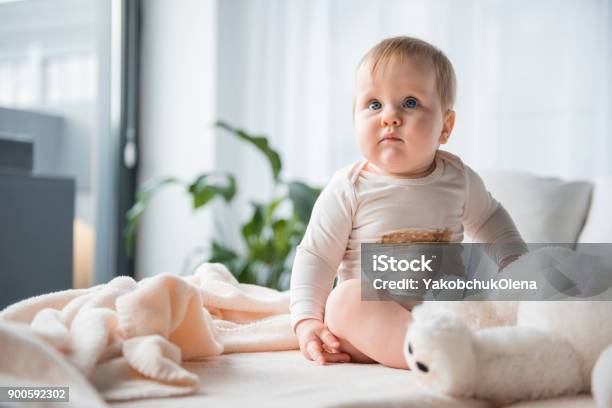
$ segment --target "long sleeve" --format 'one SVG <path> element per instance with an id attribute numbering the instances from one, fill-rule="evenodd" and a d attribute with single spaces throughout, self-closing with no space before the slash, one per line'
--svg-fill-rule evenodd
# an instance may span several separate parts
<path id="1" fill-rule="evenodd" d="M 341 173 L 337 173 L 321 193 L 314 206 L 309 223 L 302 241 L 297 249 L 291 276 L 290 295 L 290 304 L 292 325 L 294 329 L 298 322 L 307 318 L 315 318 L 323 321 L 325 302 L 332 289 L 334 279 L 345 252 L 352 227 L 352 219 L 356 201 L 354 191 L 348 179 Z"/>
<path id="2" fill-rule="evenodd" d="M 466 233 L 472 237 L 475 242 L 485 243 L 485 250 L 488 256 L 500 267 L 506 258 L 522 255 L 528 251 L 524 242 L 511 217 L 502 205 L 493 198 L 486 188 L 481 178 L 472 169 L 465 165 L 466 179 L 466 190 L 467 194 L 464 212 L 463 222 Z"/>

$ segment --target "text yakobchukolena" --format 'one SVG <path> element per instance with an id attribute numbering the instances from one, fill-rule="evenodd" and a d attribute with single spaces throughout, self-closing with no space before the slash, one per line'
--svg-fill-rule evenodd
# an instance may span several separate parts
<path id="1" fill-rule="evenodd" d="M 528 251 L 501 271 L 488 255 L 496 252 L 492 244 L 462 243 L 430 243 L 386 244 L 364 243 L 361 247 L 361 283 L 363 300 L 390 300 L 409 305 L 416 301 L 433 300 L 568 300 L 576 299 L 611 300 L 612 274 L 612 244 L 581 244 L 577 249 L 575 244 L 527 244 Z M 544 250 L 551 247 L 559 249 L 556 251 Z"/>

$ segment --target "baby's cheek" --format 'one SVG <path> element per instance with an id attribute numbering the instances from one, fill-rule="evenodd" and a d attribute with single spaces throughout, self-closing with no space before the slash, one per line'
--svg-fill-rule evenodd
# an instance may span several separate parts
<path id="1" fill-rule="evenodd" d="M 376 154 L 377 149 L 377 145 L 373 138 L 366 136 L 368 135 L 363 135 L 358 138 L 358 146 L 363 155 L 366 156 L 374 154 Z"/>
<path id="2" fill-rule="evenodd" d="M 424 135 L 422 134 L 412 138 L 409 143 L 409 147 L 414 151 L 424 154 L 432 152 L 436 150 L 438 146 L 438 142 L 436 138 L 432 135 Z"/>

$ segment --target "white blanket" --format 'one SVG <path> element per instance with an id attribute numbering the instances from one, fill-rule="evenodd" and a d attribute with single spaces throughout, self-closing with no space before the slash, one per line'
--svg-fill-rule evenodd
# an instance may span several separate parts
<path id="1" fill-rule="evenodd" d="M 0 377 L 3 385 L 37 384 L 74 385 L 70 401 L 81 401 L 74 406 L 103 406 L 103 402 L 87 384 L 88 379 L 106 401 L 188 394 L 199 388 L 199 377 L 181 367 L 181 362 L 234 352 L 288 350 L 299 348 L 291 328 L 288 310 L 288 293 L 254 285 L 240 284 L 226 268 L 219 264 L 203 264 L 192 276 L 182 277 L 163 274 L 136 282 L 128 277 L 119 277 L 106 284 L 83 290 L 68 290 L 30 298 L 10 306 L 0 312 Z"/>

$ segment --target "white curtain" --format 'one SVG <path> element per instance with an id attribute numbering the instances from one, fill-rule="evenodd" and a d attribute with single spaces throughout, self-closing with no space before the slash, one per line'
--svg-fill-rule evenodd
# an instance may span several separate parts
<path id="1" fill-rule="evenodd" d="M 459 155 L 474 168 L 515 170 L 570 179 L 612 174 L 612 0 L 414 0 L 231 0 L 219 2 L 218 84 L 217 97 L 219 117 L 248 130 L 268 135 L 284 159 L 284 177 L 324 185 L 334 171 L 360 157 L 354 141 L 351 113 L 352 80 L 355 66 L 366 51 L 383 38 L 396 35 L 411 35 L 427 40 L 445 51 L 453 63 L 458 77 L 457 123 L 450 142 L 445 148 Z M 237 242 L 237 223 L 248 214 L 247 199 L 267 200 L 272 192 L 266 162 L 252 149 L 237 142 L 224 134 L 218 134 L 216 153 L 220 169 L 228 170 L 239 176 L 241 194 L 232 211 L 232 221 L 218 208 L 222 239 Z"/>

